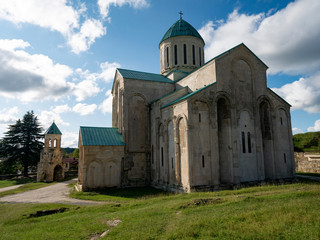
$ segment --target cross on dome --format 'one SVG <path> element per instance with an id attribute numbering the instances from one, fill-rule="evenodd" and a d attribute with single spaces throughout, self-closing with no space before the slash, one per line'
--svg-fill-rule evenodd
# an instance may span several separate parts
<path id="1" fill-rule="evenodd" d="M 181 11 L 179 12 L 180 16 L 180 19 L 182 19 L 183 12 Z"/>

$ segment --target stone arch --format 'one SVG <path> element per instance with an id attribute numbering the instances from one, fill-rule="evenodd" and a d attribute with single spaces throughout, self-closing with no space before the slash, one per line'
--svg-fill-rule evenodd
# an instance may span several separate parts
<path id="1" fill-rule="evenodd" d="M 87 178 L 88 188 L 94 188 L 103 187 L 102 167 L 101 163 L 96 161 L 94 161 L 90 163 L 87 169 Z"/>
<path id="2" fill-rule="evenodd" d="M 147 139 L 148 135 L 148 111 L 146 99 L 143 95 L 139 94 L 133 94 L 128 100 L 128 124 L 128 150 L 131 152 L 141 152 L 146 150 Z"/>
<path id="3" fill-rule="evenodd" d="M 174 133 L 174 125 L 172 120 L 168 120 L 167 124 L 167 138 L 166 136 L 167 142 L 167 160 L 168 182 L 172 184 L 176 182 L 175 175 L 176 161 L 175 156 L 175 152 Z"/>
<path id="4" fill-rule="evenodd" d="M 104 178 L 104 182 L 106 187 L 115 187 L 120 185 L 120 171 L 118 166 L 115 162 L 111 161 L 108 161 L 105 165 L 104 173 L 105 171 Z"/>
<path id="5" fill-rule="evenodd" d="M 176 173 L 178 184 L 186 185 L 189 179 L 188 180 L 189 176 L 188 155 L 188 140 L 187 133 L 188 129 L 187 122 L 185 117 L 178 117 L 177 124 L 177 153 L 178 153 Z"/>
<path id="6" fill-rule="evenodd" d="M 229 184 L 233 182 L 233 175 L 232 152 L 232 143 L 231 139 L 232 135 L 231 114 L 230 102 L 226 95 L 217 99 L 217 114 L 218 126 L 219 154 L 220 184 Z"/>
<path id="7" fill-rule="evenodd" d="M 62 181 L 64 178 L 63 173 L 63 169 L 61 165 L 57 165 L 54 167 L 53 174 L 53 181 Z"/>
<path id="8" fill-rule="evenodd" d="M 232 62 L 232 71 L 235 79 L 239 81 L 244 83 L 247 82 L 251 82 L 252 75 L 252 71 L 250 65 L 246 60 L 242 59 L 237 59 Z"/>
<path id="9" fill-rule="evenodd" d="M 260 125 L 263 148 L 263 156 L 264 162 L 265 178 L 268 179 L 273 179 L 274 177 L 274 154 L 273 156 L 274 151 L 273 140 L 272 117 L 271 113 L 272 111 L 270 103 L 267 98 L 262 98 L 259 105 Z"/>

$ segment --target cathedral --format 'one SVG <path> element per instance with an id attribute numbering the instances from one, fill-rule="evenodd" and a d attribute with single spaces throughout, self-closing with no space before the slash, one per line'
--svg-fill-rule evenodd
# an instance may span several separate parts
<path id="1" fill-rule="evenodd" d="M 159 43 L 160 57 L 160 74 L 123 69 L 116 69 L 112 90 L 113 99 L 112 118 L 112 127 L 80 127 L 79 138 L 79 165 L 78 186 L 84 190 L 93 188 L 114 187 L 151 186 L 166 190 L 183 192 L 222 189 L 249 184 L 292 179 L 295 175 L 290 110 L 289 104 L 267 87 L 267 67 L 247 46 L 242 43 L 204 63 L 204 40 L 195 28 L 181 17 L 168 30 Z"/>

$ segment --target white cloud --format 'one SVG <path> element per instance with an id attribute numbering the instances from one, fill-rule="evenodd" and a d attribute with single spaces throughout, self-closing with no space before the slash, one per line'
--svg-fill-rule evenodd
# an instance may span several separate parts
<path id="1" fill-rule="evenodd" d="M 45 130 L 47 130 L 54 121 L 58 127 L 61 126 L 68 126 L 71 124 L 67 122 L 64 122 L 59 113 L 57 113 L 53 111 L 42 111 L 38 117 L 39 120 L 41 125 L 44 129 Z"/>
<path id="2" fill-rule="evenodd" d="M 72 51 L 77 54 L 78 54 L 83 51 L 87 51 L 90 47 L 95 41 L 96 38 L 100 38 L 102 36 L 106 34 L 106 29 L 103 25 L 101 21 L 94 19 L 87 19 L 82 25 L 80 31 L 77 33 L 72 34 L 68 42 L 71 47 L 72 47 Z"/>
<path id="3" fill-rule="evenodd" d="M 79 11 L 75 10 L 72 6 L 67 6 L 67 0 L 40 0 L 42 1 L 34 0 L 12 0 L 8 1 L 1 1 L 0 8 L 0 18 L 15 23 L 15 24 L 26 23 L 37 25 L 44 28 L 48 28 L 53 31 L 57 31 L 65 35 L 69 33 L 71 29 L 79 27 Z"/>
<path id="4" fill-rule="evenodd" d="M 97 105 L 95 104 L 88 105 L 88 104 L 79 103 L 77 104 L 71 109 L 75 112 L 83 116 L 86 115 L 93 114 L 97 107 Z"/>
<path id="5" fill-rule="evenodd" d="M 61 145 L 65 148 L 66 147 L 77 148 L 78 146 L 78 141 L 79 135 L 78 133 L 70 132 L 63 132 Z"/>
<path id="6" fill-rule="evenodd" d="M 73 93 L 76 97 L 76 101 L 82 101 L 89 97 L 95 96 L 101 91 L 96 82 L 91 80 L 84 80 L 79 83 L 73 86 Z"/>
<path id="7" fill-rule="evenodd" d="M 105 95 L 106 95 L 106 99 L 99 105 L 99 111 L 100 109 L 103 114 L 109 113 L 112 113 L 112 102 L 113 98 L 112 97 L 111 90 L 108 90 Z"/>
<path id="8" fill-rule="evenodd" d="M 106 61 L 106 62 L 100 64 L 101 72 L 99 75 L 99 78 L 103 79 L 106 82 L 111 82 L 113 81 L 116 69 L 116 68 L 120 68 L 121 66 L 120 64 L 115 62 L 111 63 L 110 63 Z"/>
<path id="9" fill-rule="evenodd" d="M 303 133 L 302 129 L 297 128 L 293 127 L 295 128 L 292 128 L 292 131 L 293 135 L 300 133 Z"/>
<path id="10" fill-rule="evenodd" d="M 16 106 L 12 108 L 9 108 L 11 109 L 5 108 L 0 110 L 0 123 L 3 124 L 11 124 L 15 123 L 15 121 L 19 118 L 16 115 L 19 111 L 18 107 Z"/>
<path id="11" fill-rule="evenodd" d="M 292 110 L 302 109 L 310 113 L 320 113 L 320 72 L 319 72 L 308 78 L 301 78 L 297 81 L 287 84 L 279 88 L 273 88 L 274 91 L 282 97 L 289 103 L 293 106 Z"/>
<path id="12" fill-rule="evenodd" d="M 100 10 L 100 14 L 105 18 L 109 15 L 109 10 L 111 5 L 119 7 L 121 7 L 126 4 L 127 4 L 132 7 L 137 9 L 147 7 L 149 6 L 149 4 L 147 0 L 98 0 L 98 5 Z"/>
<path id="13" fill-rule="evenodd" d="M 100 20 L 92 19 L 87 19 L 82 23 L 80 22 L 81 16 L 85 16 L 86 8 L 84 3 L 80 4 L 77 10 L 69 4 L 71 3 L 66 0 L 43 0 L 39 1 L 35 0 L 11 0 L 9 1 L 1 1 L 0 8 L 0 18 L 17 24 L 21 24 L 26 23 L 49 29 L 52 31 L 57 31 L 65 37 L 73 52 L 77 54 L 83 51 L 87 51 L 96 39 L 106 34 L 106 29 Z"/>
<path id="14" fill-rule="evenodd" d="M 66 104 L 64 105 L 55 106 L 54 108 L 51 108 L 53 112 L 57 113 L 58 114 L 59 114 L 71 111 L 71 108 Z"/>
<path id="15" fill-rule="evenodd" d="M 297 0 L 291 3 L 285 8 L 272 14 L 261 13 L 256 15 L 251 15 L 241 14 L 236 10 L 230 14 L 226 21 L 209 22 L 199 30 L 206 43 L 206 49 L 205 49 L 207 60 L 243 42 L 265 62 L 270 67 L 269 72 L 274 73 L 280 72 L 298 74 L 308 73 L 310 71 L 317 71 L 320 66 L 320 47 L 319 43 L 320 35 L 320 30 L 319 26 L 320 22 L 320 1 L 316 0 Z"/>
<path id="16" fill-rule="evenodd" d="M 316 120 L 313 127 L 310 127 L 307 129 L 309 133 L 310 132 L 320 131 L 320 119 L 318 120 Z"/>
<path id="17" fill-rule="evenodd" d="M 68 66 L 53 62 L 49 57 L 41 54 L 30 54 L 20 49 L 29 46 L 29 43 L 19 39 L 8 40 L 3 38 L 0 42 L 0 95 L 11 98 L 17 98 L 25 102 L 47 99 L 57 99 L 71 90 L 71 85 L 66 80 L 74 71 Z"/>

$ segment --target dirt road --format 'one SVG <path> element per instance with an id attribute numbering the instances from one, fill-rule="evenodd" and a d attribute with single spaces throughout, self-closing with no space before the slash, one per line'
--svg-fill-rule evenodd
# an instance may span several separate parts
<path id="1" fill-rule="evenodd" d="M 90 201 L 74 199 L 69 197 L 68 196 L 71 189 L 67 185 L 77 180 L 73 179 L 68 181 L 59 183 L 38 189 L 12 195 L 10 195 L 0 198 L 0 202 L 17 203 L 59 203 L 77 205 L 92 205 L 99 204 L 99 202 Z"/>

